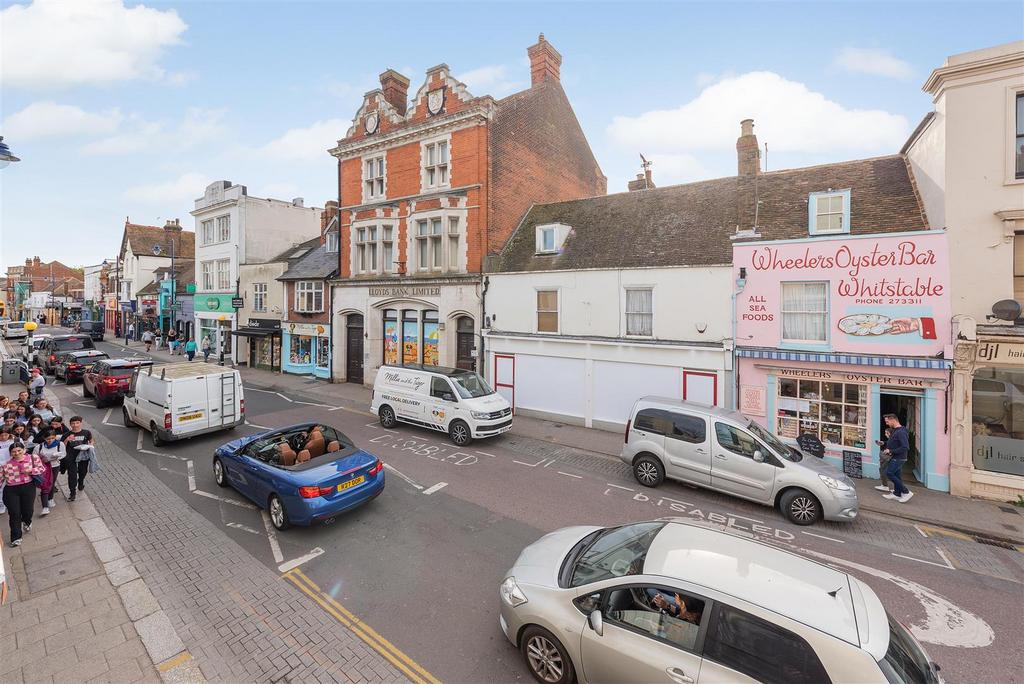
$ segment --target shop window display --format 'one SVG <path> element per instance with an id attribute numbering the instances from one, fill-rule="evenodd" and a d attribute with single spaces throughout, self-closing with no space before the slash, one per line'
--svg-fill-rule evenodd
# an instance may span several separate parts
<path id="1" fill-rule="evenodd" d="M 973 463 L 977 470 L 1024 476 L 1024 370 L 980 368 L 975 371 L 972 383 L 972 407 Z"/>
<path id="2" fill-rule="evenodd" d="M 867 385 L 779 377 L 778 383 L 776 434 L 780 437 L 794 439 L 802 434 L 814 434 L 824 443 L 844 447 L 863 449 L 867 447 L 868 393 Z"/>
<path id="3" fill-rule="evenodd" d="M 330 345 L 327 337 L 317 337 L 316 362 L 316 366 L 322 368 L 329 368 L 330 364 Z"/>
<path id="4" fill-rule="evenodd" d="M 294 365 L 309 364 L 312 362 L 312 338 L 308 336 L 292 335 L 290 339 L 289 362 Z"/>
<path id="5" fill-rule="evenodd" d="M 384 314 L 384 325 L 383 329 L 384 343 L 384 351 L 383 360 L 385 364 L 399 364 L 399 326 L 395 310 L 387 310 Z"/>

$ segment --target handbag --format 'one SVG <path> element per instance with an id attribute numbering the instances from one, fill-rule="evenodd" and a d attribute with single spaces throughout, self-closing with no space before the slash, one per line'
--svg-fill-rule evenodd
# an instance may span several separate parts
<path id="1" fill-rule="evenodd" d="M 32 480 L 36 487 L 40 489 L 45 489 L 45 481 L 42 475 L 32 475 Z"/>

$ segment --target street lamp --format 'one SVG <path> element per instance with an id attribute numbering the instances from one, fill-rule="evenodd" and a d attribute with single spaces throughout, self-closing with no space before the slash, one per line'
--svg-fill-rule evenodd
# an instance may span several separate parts
<path id="1" fill-rule="evenodd" d="M 3 136 L 0 136 L 0 169 L 5 168 L 11 163 L 20 161 L 20 159 L 12 154 L 8 145 L 3 142 Z"/>

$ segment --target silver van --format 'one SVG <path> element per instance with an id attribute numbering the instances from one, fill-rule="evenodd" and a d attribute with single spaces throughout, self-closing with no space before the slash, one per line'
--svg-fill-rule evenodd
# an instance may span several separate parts
<path id="1" fill-rule="evenodd" d="M 636 480 L 643 486 L 656 487 L 667 477 L 778 508 L 787 519 L 798 525 L 811 525 L 818 520 L 851 521 L 857 517 L 859 504 L 854 484 L 843 472 L 826 462 L 785 444 L 759 424 L 737 412 L 669 398 L 645 397 L 635 402 L 626 428 L 625 441 L 620 458 L 631 466 Z"/>

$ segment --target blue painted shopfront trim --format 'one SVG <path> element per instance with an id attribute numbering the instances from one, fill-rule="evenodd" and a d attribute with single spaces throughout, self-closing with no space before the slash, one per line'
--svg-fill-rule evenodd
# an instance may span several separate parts
<path id="1" fill-rule="evenodd" d="M 766 415 L 769 430 L 774 434 L 776 433 L 778 424 L 776 408 L 777 386 L 777 379 L 775 375 L 768 375 L 766 382 L 766 392 L 767 396 Z"/>
<path id="2" fill-rule="evenodd" d="M 282 332 L 282 341 L 281 345 L 282 351 L 281 367 L 283 372 L 294 374 L 307 375 L 325 379 L 330 378 L 330 369 L 316 366 L 314 362 L 306 364 L 294 364 L 289 361 L 289 354 L 291 333 Z M 330 344 L 328 337 L 316 336 L 306 336 L 311 338 L 310 353 L 311 359 L 317 359 L 318 344 Z"/>
<path id="3" fill-rule="evenodd" d="M 941 475 L 934 472 L 937 446 L 935 437 L 938 433 L 939 425 L 937 418 L 937 391 L 932 388 L 926 388 L 923 395 L 921 411 L 922 417 L 922 446 L 919 450 L 922 455 L 922 460 L 915 474 L 922 483 L 929 489 L 948 492 L 949 488 L 948 475 Z"/>

